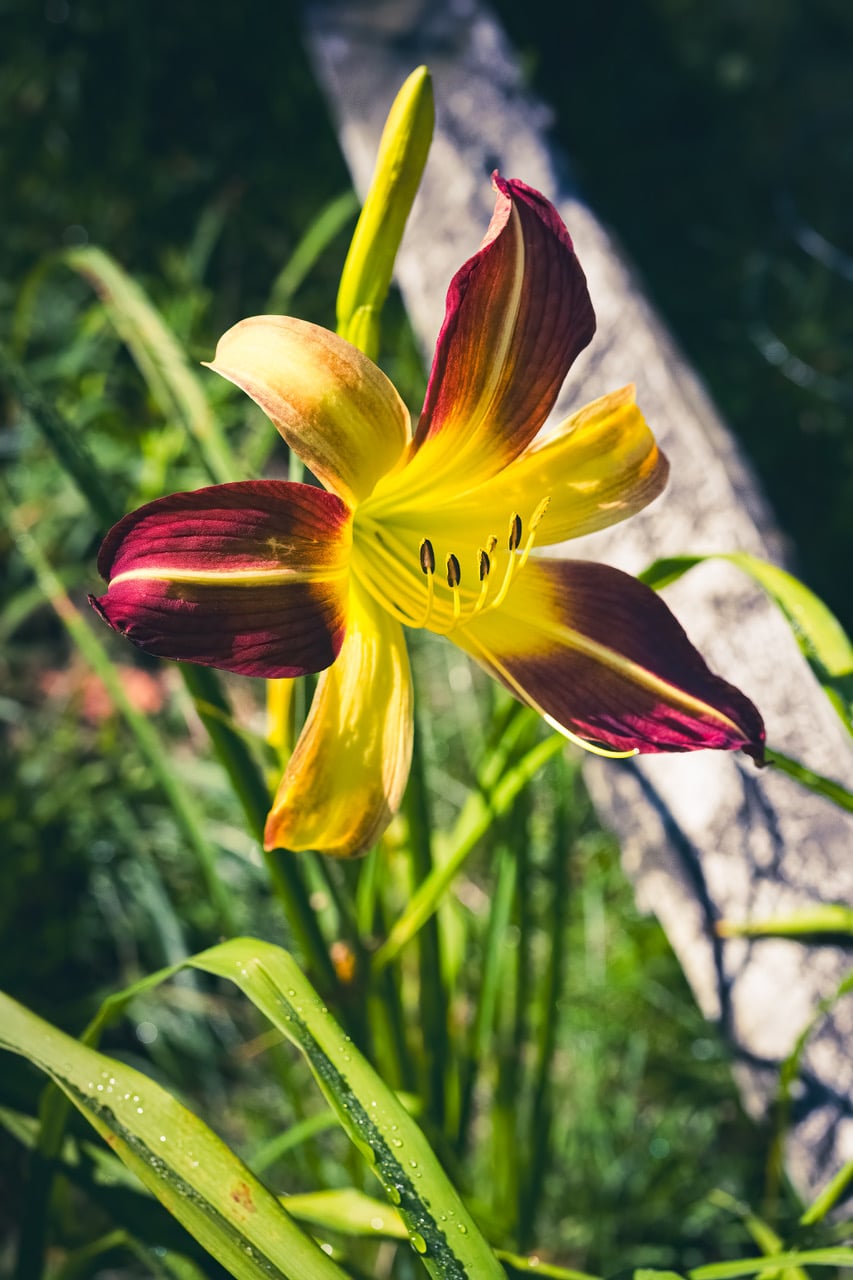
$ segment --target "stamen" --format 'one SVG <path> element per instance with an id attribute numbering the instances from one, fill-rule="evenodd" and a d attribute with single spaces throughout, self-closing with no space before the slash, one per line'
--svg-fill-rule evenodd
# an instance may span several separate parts
<path id="1" fill-rule="evenodd" d="M 530 521 L 527 539 L 523 550 L 518 568 L 523 568 L 526 563 L 533 546 L 537 529 L 547 511 L 550 504 L 550 496 L 546 496 L 539 503 L 535 509 Z"/>
<path id="2" fill-rule="evenodd" d="M 431 542 L 428 538 L 424 538 L 421 542 L 419 552 L 421 569 L 426 576 L 431 576 L 434 572 L 436 563 L 434 549 Z"/>
<path id="3" fill-rule="evenodd" d="M 494 535 L 490 535 L 486 544 L 486 554 L 491 557 L 495 550 L 498 544 L 498 538 Z"/>
<path id="4" fill-rule="evenodd" d="M 453 596 L 453 612 L 454 626 L 459 623 L 461 612 L 461 606 L 459 589 L 461 578 L 461 572 L 458 558 L 451 552 L 446 559 L 447 581 Z"/>
<path id="5" fill-rule="evenodd" d="M 511 553 L 520 545 L 522 534 L 522 522 L 519 513 L 513 513 L 510 523 L 508 542 L 508 548 Z"/>
<path id="6" fill-rule="evenodd" d="M 489 555 L 485 550 L 481 548 L 478 553 L 478 565 L 480 582 L 483 582 L 488 576 L 491 568 L 491 564 Z"/>
<path id="7" fill-rule="evenodd" d="M 433 546 L 429 538 L 424 538 L 420 545 L 420 562 L 422 570 L 427 579 L 427 601 L 425 614 L 420 624 L 422 628 L 426 627 L 431 619 L 434 602 L 434 585 L 435 555 Z"/>

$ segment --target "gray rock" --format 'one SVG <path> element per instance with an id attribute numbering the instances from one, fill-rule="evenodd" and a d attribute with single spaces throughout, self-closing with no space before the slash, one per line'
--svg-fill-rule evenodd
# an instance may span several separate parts
<path id="1" fill-rule="evenodd" d="M 344 152 L 360 192 L 368 187 L 384 117 L 398 87 L 413 68 L 426 61 L 435 77 L 437 137 L 398 261 L 398 281 L 416 333 L 428 359 L 443 316 L 445 291 L 453 271 L 477 248 L 493 208 L 489 177 L 495 167 L 542 190 L 559 208 L 574 238 L 599 320 L 596 339 L 573 368 L 553 419 L 606 391 L 635 380 L 640 404 L 672 464 L 672 483 L 652 508 L 622 525 L 571 544 L 570 554 L 600 559 L 636 573 L 657 556 L 741 549 L 784 563 L 784 545 L 754 478 L 704 389 L 647 301 L 621 252 L 572 184 L 569 164 L 548 145 L 549 111 L 525 92 L 517 61 L 493 15 L 477 0 L 340 0 L 310 5 L 305 19 L 309 49 L 335 117 Z M 727 754 L 704 753 L 616 762 L 589 760 L 587 781 L 603 821 L 618 834 L 640 906 L 659 916 L 706 1016 L 721 1024 L 732 1046 L 744 1101 L 758 1115 L 775 1096 L 779 1065 L 850 967 L 844 951 L 832 945 L 807 947 L 787 940 L 721 941 L 713 930 L 718 918 L 740 921 L 784 914 L 819 903 L 853 900 L 850 817 L 782 775 Z M 763 711 L 771 745 L 849 786 L 853 785 L 850 742 L 804 662 L 784 621 L 758 590 L 729 565 L 712 562 L 694 570 L 664 594 L 713 668 L 743 689 Z M 853 1154 L 853 998 L 848 997 L 816 1022 L 805 1053 L 787 1148 L 788 1170 L 803 1197 L 809 1199 Z"/>

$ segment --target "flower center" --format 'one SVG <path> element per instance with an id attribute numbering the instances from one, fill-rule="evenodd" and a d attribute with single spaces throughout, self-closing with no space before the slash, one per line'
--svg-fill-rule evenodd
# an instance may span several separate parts
<path id="1" fill-rule="evenodd" d="M 473 521 L 466 519 L 458 542 L 453 546 L 453 529 L 449 537 L 452 549 L 444 551 L 443 570 L 437 570 L 436 543 L 431 536 L 413 534 L 412 516 L 380 524 L 361 509 L 356 514 L 353 568 L 376 599 L 405 625 L 448 635 L 481 614 L 499 607 L 505 601 L 516 576 L 523 570 L 535 542 L 537 530 L 551 500 L 546 497 L 537 505 L 525 527 L 519 512 L 511 512 L 504 550 L 499 548 L 498 536 L 491 534 L 479 544 L 469 531 Z"/>

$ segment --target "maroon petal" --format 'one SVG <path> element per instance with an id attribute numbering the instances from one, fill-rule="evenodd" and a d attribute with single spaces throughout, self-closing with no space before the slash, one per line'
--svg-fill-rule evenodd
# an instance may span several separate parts
<path id="1" fill-rule="evenodd" d="M 746 695 L 711 671 L 663 600 L 644 584 L 614 568 L 586 562 L 536 558 L 526 564 L 503 606 L 493 612 L 480 614 L 452 636 L 521 699 L 538 709 L 555 725 L 584 740 L 618 752 L 682 752 L 704 748 L 741 749 L 762 763 L 765 732 L 760 714 Z"/>
<path id="2" fill-rule="evenodd" d="M 425 402 L 413 444 L 414 450 L 446 433 L 442 451 L 458 458 L 461 450 L 476 452 L 478 479 L 499 471 L 533 439 L 547 416 L 570 366 L 594 334 L 595 321 L 585 279 L 566 228 L 553 206 L 539 193 L 519 181 L 505 180 L 495 173 L 492 180 L 498 193 L 494 215 L 481 248 L 456 274 L 449 288 L 445 321 L 438 340 Z"/>
<path id="3" fill-rule="evenodd" d="M 290 677 L 324 669 L 334 661 L 345 634 L 351 518 L 348 508 L 336 496 L 315 487 L 272 481 L 221 485 L 160 499 L 128 515 L 112 529 L 102 545 L 98 567 L 110 585 L 106 594 L 91 603 L 109 625 L 149 653 L 255 676 Z"/>

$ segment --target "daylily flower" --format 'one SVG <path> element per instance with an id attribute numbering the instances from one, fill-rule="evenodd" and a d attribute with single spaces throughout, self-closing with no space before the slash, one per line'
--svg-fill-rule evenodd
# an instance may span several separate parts
<path id="1" fill-rule="evenodd" d="M 266 844 L 352 856 L 373 844 L 399 806 L 410 766 L 413 697 L 403 627 L 424 628 L 447 636 L 518 697 L 572 739 L 607 754 L 741 748 L 761 762 L 765 728 L 750 700 L 710 671 L 661 598 L 614 567 L 529 553 L 619 521 L 647 505 L 664 487 L 668 466 L 627 387 L 595 401 L 537 440 L 570 365 L 592 337 L 595 324 L 587 287 L 568 232 L 548 200 L 522 183 L 495 177 L 496 209 L 482 245 L 453 278 L 421 416 L 412 435 L 406 408 L 387 377 L 357 349 L 322 328 L 290 317 L 260 316 L 241 321 L 222 337 L 210 367 L 242 388 L 260 405 L 324 487 L 267 480 L 220 485 L 155 501 L 119 521 L 103 543 L 98 565 L 110 588 L 94 605 L 109 624 L 148 652 L 255 676 L 284 678 L 322 671 L 310 713 L 268 816 Z"/>

